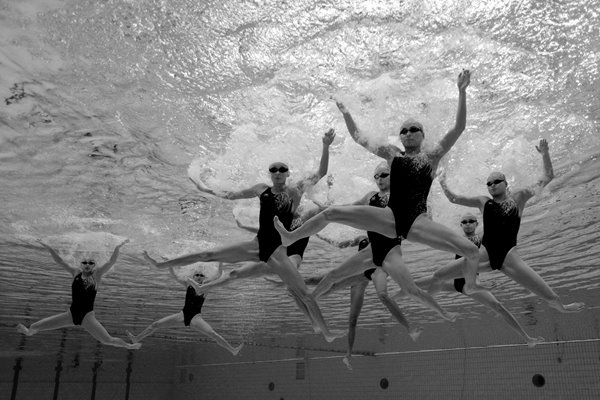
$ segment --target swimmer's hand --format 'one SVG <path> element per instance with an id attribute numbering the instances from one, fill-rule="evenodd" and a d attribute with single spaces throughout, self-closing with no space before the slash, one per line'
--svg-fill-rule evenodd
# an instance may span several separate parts
<path id="1" fill-rule="evenodd" d="M 188 178 L 192 181 L 198 190 L 212 194 L 213 191 L 202 182 L 201 180 L 192 178 Z"/>
<path id="2" fill-rule="evenodd" d="M 459 91 L 464 91 L 469 86 L 470 82 L 470 71 L 466 69 L 463 69 L 463 70 L 458 76 L 457 84 Z"/>
<path id="3" fill-rule="evenodd" d="M 143 251 L 142 255 L 146 262 L 155 267 L 158 267 L 158 262 L 152 258 L 151 258 L 147 252 L 148 251 Z"/>
<path id="4" fill-rule="evenodd" d="M 226 191 L 220 191 L 214 190 L 205 185 L 202 181 L 198 179 L 194 179 L 190 177 L 189 179 L 191 180 L 199 191 L 207 193 L 215 196 L 218 197 L 226 199 L 230 199 L 232 194 L 232 192 Z"/>
<path id="5" fill-rule="evenodd" d="M 195 289 L 198 290 L 200 289 L 200 285 L 191 277 L 187 277 L 185 281 Z"/>
<path id="6" fill-rule="evenodd" d="M 42 246 L 46 248 L 50 248 L 49 246 L 40 239 L 36 239 L 37 244 L 38 243 Z"/>
<path id="7" fill-rule="evenodd" d="M 549 148 L 548 143 L 546 139 L 541 139 L 539 143 L 539 146 L 535 146 L 537 151 L 541 154 L 548 154 L 549 152 Z"/>
<path id="8" fill-rule="evenodd" d="M 335 130 L 334 128 L 330 128 L 324 135 L 322 139 L 323 144 L 328 146 L 331 145 L 335 137 Z"/>

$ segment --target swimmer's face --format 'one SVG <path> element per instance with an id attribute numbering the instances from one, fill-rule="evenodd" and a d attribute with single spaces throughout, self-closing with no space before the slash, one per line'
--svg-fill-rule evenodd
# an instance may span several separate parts
<path id="1" fill-rule="evenodd" d="M 424 139 L 424 135 L 423 128 L 422 124 L 415 120 L 409 119 L 403 123 L 400 129 L 399 133 L 400 139 L 404 147 L 416 147 L 420 146 Z"/>
<path id="2" fill-rule="evenodd" d="M 86 259 L 81 261 L 81 268 L 83 272 L 90 273 L 94 270 L 96 265 L 95 261 L 90 259 Z"/>
<path id="3" fill-rule="evenodd" d="M 488 176 L 486 183 L 488 191 L 492 196 L 505 194 L 507 187 L 507 183 L 504 174 L 497 172 L 493 172 Z"/>
<path id="4" fill-rule="evenodd" d="M 465 234 L 472 234 L 475 232 L 478 225 L 478 221 L 476 217 L 470 214 L 466 214 L 468 215 L 465 215 L 461 218 L 460 225 L 462 229 Z"/>
<path id="5" fill-rule="evenodd" d="M 285 163 L 279 162 L 275 162 L 270 165 L 268 170 L 272 181 L 275 184 L 280 183 L 284 183 L 289 176 L 289 167 Z"/>
<path id="6" fill-rule="evenodd" d="M 194 273 L 193 278 L 196 282 L 201 283 L 205 280 L 205 275 L 199 272 L 195 272 L 197 273 Z"/>
<path id="7" fill-rule="evenodd" d="M 374 174 L 374 178 L 376 183 L 380 190 L 389 190 L 390 186 L 390 171 L 389 166 L 380 166 L 375 169 Z"/>

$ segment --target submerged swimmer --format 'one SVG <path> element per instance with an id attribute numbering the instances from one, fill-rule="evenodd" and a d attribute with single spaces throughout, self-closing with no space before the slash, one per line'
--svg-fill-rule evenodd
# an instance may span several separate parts
<path id="1" fill-rule="evenodd" d="M 236 347 L 234 347 L 211 327 L 201 316 L 200 313 L 205 300 L 205 295 L 196 293 L 195 285 L 205 282 L 206 278 L 204 274 L 200 271 L 196 271 L 192 278 L 182 279 L 176 275 L 172 267 L 168 269 L 173 278 L 186 287 L 186 294 L 184 307 L 180 312 L 167 316 L 159 320 L 153 322 L 140 333 L 137 336 L 128 331 L 125 331 L 133 343 L 138 343 L 158 329 L 174 327 L 187 326 L 215 340 L 217 344 L 231 352 L 233 356 L 237 355 L 243 346 L 243 343 Z"/>
<path id="2" fill-rule="evenodd" d="M 423 327 L 411 325 L 404 316 L 401 310 L 388 293 L 387 288 L 387 274 L 380 268 L 373 264 L 369 239 L 362 237 L 358 245 L 358 251 L 359 257 L 352 257 L 343 263 L 349 268 L 357 272 L 353 275 L 345 274 L 337 279 L 333 284 L 328 284 L 326 289 L 320 292 L 317 298 L 324 297 L 335 291 L 350 287 L 351 299 L 351 304 L 349 316 L 348 349 L 343 361 L 347 368 L 352 370 L 351 359 L 356 333 L 356 327 L 364 300 L 364 294 L 369 282 L 373 282 L 378 297 L 381 302 L 389 311 L 393 318 L 406 328 L 410 337 L 416 341 L 422 332 Z M 323 275 L 305 278 L 306 285 L 319 285 L 328 275 Z M 281 282 L 266 278 L 265 279 L 275 284 L 281 284 Z"/>
<path id="3" fill-rule="evenodd" d="M 39 240 L 37 241 L 47 249 L 56 263 L 73 275 L 72 289 L 72 301 L 69 311 L 48 317 L 34 323 L 28 328 L 21 324 L 17 324 L 17 331 L 30 337 L 41 331 L 45 331 L 80 325 L 96 339 L 103 344 L 130 349 L 137 349 L 141 348 L 141 343 L 130 344 L 119 338 L 112 337 L 95 317 L 94 304 L 98 286 L 104 274 L 108 272 L 116 262 L 118 257 L 120 248 L 130 241 L 127 240 L 116 246 L 108 262 L 100 267 L 96 267 L 96 262 L 91 259 L 82 260 L 79 267 L 72 267 L 64 261 L 53 248 Z"/>
<path id="4" fill-rule="evenodd" d="M 358 318 L 361 312 L 364 301 L 364 294 L 369 281 L 373 282 L 378 297 L 382 304 L 386 306 L 393 318 L 406 328 L 411 339 L 416 341 L 424 329 L 418 326 L 411 326 L 394 300 L 388 295 L 387 288 L 387 274 L 380 268 L 370 268 L 362 273 L 346 279 L 346 281 L 353 280 L 350 284 L 351 303 L 349 317 L 348 344 L 347 352 L 343 359 L 344 363 L 349 370 L 352 370 L 351 360 L 356 333 Z M 359 251 L 369 251 L 369 239 L 364 239 L 359 244 Z"/>
<path id="5" fill-rule="evenodd" d="M 273 186 L 262 183 L 240 191 L 219 191 L 211 189 L 199 182 L 194 182 L 199 190 L 229 200 L 243 199 L 256 197 L 260 198 L 259 229 L 256 237 L 252 240 L 190 254 L 164 262 L 157 262 L 144 253 L 147 261 L 159 268 L 175 267 L 198 262 L 212 262 L 235 263 L 249 261 L 266 263 L 272 272 L 276 273 L 286 285 L 289 292 L 302 312 L 309 318 L 315 332 L 323 334 L 326 340 L 331 342 L 343 334 L 330 332 L 324 320 L 317 303 L 308 290 L 297 268 L 301 261 L 308 239 L 289 244 L 287 248 L 281 245 L 281 240 L 272 223 L 274 217 L 278 216 L 287 228 L 292 228 L 292 223 L 301 198 L 308 187 L 315 184 L 328 172 L 329 148 L 335 137 L 335 131 L 331 129 L 322 136 L 323 147 L 319 170 L 307 178 L 292 185 L 287 185 L 286 181 L 289 176 L 289 168 L 284 162 L 274 162 L 268 168 Z M 265 265 L 255 264 L 250 268 L 263 268 Z"/>
<path id="6" fill-rule="evenodd" d="M 514 317 L 497 299 L 490 291 L 481 291 L 467 296 L 472 298 L 501 316 L 508 325 L 516 332 L 525 339 L 529 347 L 533 347 L 536 345 L 545 341 L 544 337 L 532 337 L 527 334 L 522 327 Z M 466 238 L 479 247 L 481 246 L 481 238 L 477 232 L 478 220 L 476 216 L 471 213 L 466 213 L 461 218 L 460 225 Z M 464 278 L 456 278 L 453 280 L 441 282 L 437 287 L 437 290 L 448 292 L 458 292 L 464 294 L 463 289 L 465 281 Z M 416 280 L 416 284 L 423 288 L 430 288 L 433 277 L 428 277 Z M 457 255 L 455 259 L 460 259 L 461 255 Z"/>
<path id="7" fill-rule="evenodd" d="M 364 272 L 367 268 L 376 268 L 387 278 L 387 271 L 383 266 L 386 259 L 391 252 L 401 255 L 401 238 L 390 238 L 373 231 L 367 231 L 370 243 L 370 248 L 357 253 L 329 272 L 317 286 L 313 292 L 314 296 L 318 298 L 325 292 L 329 291 L 332 286 L 350 276 Z M 392 277 L 408 296 L 438 312 L 442 317 L 448 320 L 453 320 L 457 317 L 454 313 L 448 313 L 439 306 L 432 296 L 415 285 L 410 272 L 403 262 L 393 266 L 395 273 Z M 374 172 L 374 178 L 380 191 L 371 191 L 351 205 L 367 205 L 371 208 L 383 208 L 387 206 L 390 192 L 390 166 L 384 162 L 377 166 Z M 404 324 L 410 332 L 408 324 L 404 318 Z"/>
<path id="8" fill-rule="evenodd" d="M 547 140 L 541 139 L 536 149 L 542 155 L 543 165 L 543 175 L 534 186 L 509 192 L 506 177 L 501 172 L 492 172 L 487 179 L 487 187 L 491 197 L 483 196 L 477 196 L 473 197 L 457 195 L 448 188 L 444 176 L 440 176 L 440 182 L 445 194 L 452 203 L 472 207 L 479 208 L 483 215 L 484 225 L 484 233 L 480 250 L 479 267 L 480 271 L 498 270 L 506 275 L 547 302 L 550 307 L 562 312 L 576 312 L 584 309 L 584 303 L 577 302 L 569 304 L 563 304 L 558 296 L 546 283 L 521 257 L 517 248 L 517 236 L 521 221 L 522 214 L 527 201 L 548 184 L 554 177 Z M 460 276 L 463 260 L 459 260 L 435 272 L 431 283 L 430 292 L 437 291 L 443 281 Z"/>
<path id="9" fill-rule="evenodd" d="M 390 166 L 391 181 L 389 202 L 385 208 L 366 206 L 333 206 L 326 209 L 294 231 L 289 232 L 285 225 L 275 218 L 275 227 L 281 235 L 283 244 L 288 245 L 302 238 L 315 234 L 332 222 L 344 224 L 355 228 L 376 232 L 390 238 L 399 237 L 464 256 L 463 272 L 466 282 L 464 289 L 467 294 L 483 290 L 476 282 L 476 274 L 479 256 L 477 247 L 468 240 L 450 229 L 433 221 L 426 215 L 428 194 L 440 160 L 451 148 L 464 130 L 466 123 L 466 89 L 470 82 L 470 71 L 464 70 L 459 74 L 457 83 L 459 94 L 458 109 L 455 124 L 431 150 L 423 150 L 424 129 L 422 124 L 412 119 L 406 120 L 400 127 L 400 136 L 405 152 L 392 145 L 372 146 L 359 129 L 345 106 L 339 102 L 337 104 L 344 117 L 348 129 L 353 139 L 372 153 L 385 159 Z M 396 282 L 411 281 L 406 276 L 400 246 L 397 246 L 388 253 L 383 262 L 383 268 Z"/>

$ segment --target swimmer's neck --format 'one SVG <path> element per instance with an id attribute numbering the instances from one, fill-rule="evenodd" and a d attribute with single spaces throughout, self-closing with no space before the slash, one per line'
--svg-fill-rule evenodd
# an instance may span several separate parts
<path id="1" fill-rule="evenodd" d="M 272 189 L 271 187 L 272 192 L 279 193 L 284 191 L 287 189 L 287 185 L 284 183 L 282 184 L 273 184 Z"/>
<path id="2" fill-rule="evenodd" d="M 497 195 L 492 196 L 494 202 L 500 203 L 506 201 L 509 197 L 507 193 L 505 191 L 505 193 Z"/>
<path id="3" fill-rule="evenodd" d="M 421 153 L 421 146 L 419 145 L 420 146 L 409 147 L 405 147 L 405 156 L 415 156 Z"/>

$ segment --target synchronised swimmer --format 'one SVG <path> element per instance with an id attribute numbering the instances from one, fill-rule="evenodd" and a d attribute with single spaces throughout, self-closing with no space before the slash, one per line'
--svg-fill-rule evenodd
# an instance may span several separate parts
<path id="1" fill-rule="evenodd" d="M 351 136 L 357 143 L 384 160 L 375 168 L 374 179 L 379 190 L 370 192 L 349 205 L 321 205 L 316 212 L 300 215 L 298 206 L 305 192 L 328 173 L 329 150 L 336 133 L 332 128 L 323 135 L 321 160 L 317 171 L 295 183 L 287 184 L 290 173 L 288 165 L 282 161 L 272 162 L 268 168 L 272 185 L 261 183 L 241 190 L 225 191 L 212 189 L 199 180 L 192 180 L 198 190 L 226 200 L 258 198 L 260 204 L 259 225 L 254 239 L 181 256 L 167 261 L 158 261 L 145 251 L 142 256 L 151 265 L 160 269 L 167 268 L 174 279 L 187 289 L 183 310 L 153 322 L 137 335 L 127 331 L 130 342 L 111 336 L 95 317 L 94 304 L 99 282 L 116 262 L 121 248 L 128 240 L 116 246 L 108 262 L 98 268 L 94 259 L 84 258 L 76 268 L 64 261 L 56 250 L 40 240 L 55 262 L 72 274 L 72 302 L 69 310 L 43 319 L 26 327 L 19 323 L 16 330 L 28 336 L 44 331 L 80 325 L 102 344 L 139 350 L 142 340 L 158 329 L 187 326 L 211 338 L 233 355 L 238 355 L 244 343 L 234 347 L 200 316 L 207 292 L 237 279 L 276 274 L 281 281 L 268 280 L 284 285 L 315 331 L 330 342 L 347 334 L 330 330 L 319 307 L 318 299 L 340 288 L 350 287 L 351 299 L 347 352 L 343 360 L 350 370 L 357 322 L 362 306 L 365 288 L 371 280 L 380 300 L 414 340 L 418 339 L 424 327 L 411 324 L 394 300 L 412 299 L 434 310 L 445 320 L 455 321 L 458 314 L 444 310 L 433 297 L 440 292 L 458 292 L 468 296 L 496 312 L 530 347 L 542 342 L 545 338 L 529 336 L 515 318 L 478 279 L 479 272 L 498 270 L 547 302 L 549 306 L 561 312 L 578 312 L 585 308 L 584 303 L 563 304 L 559 297 L 521 257 L 517 249 L 517 236 L 526 202 L 544 188 L 554 177 L 547 140 L 541 139 L 536 149 L 542 155 L 543 173 L 537 184 L 508 192 L 507 178 L 500 172 L 490 172 L 486 186 L 491 197 L 458 195 L 448 187 L 445 172 L 437 176 L 449 202 L 479 209 L 483 218 L 483 235 L 477 234 L 478 218 L 473 213 L 464 213 L 459 221 L 463 234 L 432 220 L 427 211 L 428 196 L 441 159 L 454 145 L 465 129 L 467 113 L 466 92 L 470 82 L 470 71 L 464 69 L 457 78 L 458 104 L 455 123 L 432 149 L 423 149 L 425 126 L 414 119 L 408 119 L 400 125 L 399 136 L 404 150 L 390 144 L 375 146 L 369 142 L 344 104 L 336 101 Z M 306 279 L 298 272 L 310 238 L 331 223 L 343 224 L 366 232 L 368 239 L 360 240 L 359 251 L 323 275 Z M 436 270 L 434 274 L 415 281 L 404 260 L 401 249 L 404 239 L 455 254 L 456 260 Z M 199 269 L 188 277 L 178 275 L 174 268 L 200 262 L 219 262 L 218 275 L 209 279 Z M 388 275 L 400 288 L 396 295 L 389 295 L 387 291 Z M 237 269 L 223 271 L 223 263 L 231 264 L 247 262 Z M 312 293 L 306 284 L 317 284 Z"/>

